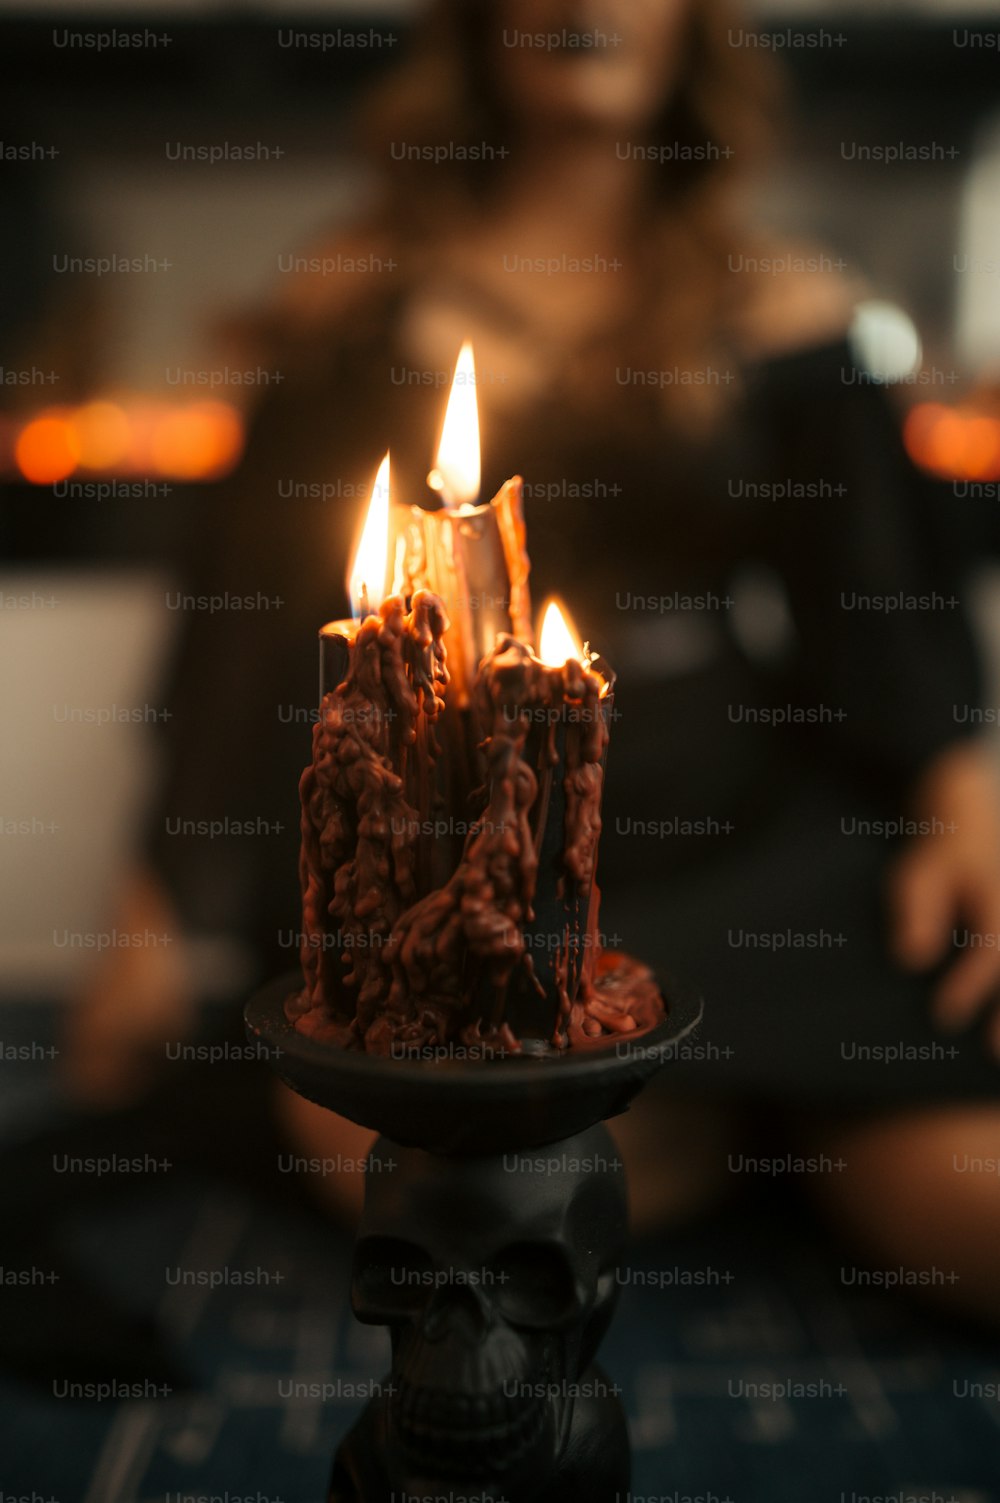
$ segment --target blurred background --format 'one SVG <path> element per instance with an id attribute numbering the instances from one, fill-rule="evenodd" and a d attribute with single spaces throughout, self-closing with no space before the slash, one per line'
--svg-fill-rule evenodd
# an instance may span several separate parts
<path id="1" fill-rule="evenodd" d="M 347 123 L 357 94 L 403 49 L 414 8 L 407 4 L 209 6 L 193 3 L 105 7 L 110 26 L 159 29 L 170 41 L 132 50 L 81 51 L 70 37 L 90 7 L 0 6 L 0 122 L 7 229 L 0 247 L 0 471 L 2 475 L 3 647 L 5 819 L 14 822 L 0 845 L 3 955 L 0 985 L 51 997 L 80 973 L 80 952 L 52 946 L 52 929 L 93 930 L 112 887 L 115 865 L 144 785 L 147 724 L 73 725 L 50 736 L 51 704 L 150 706 L 178 616 L 162 608 L 178 552 L 205 493 L 239 461 L 246 404 L 274 374 L 242 361 L 229 333 L 242 314 L 274 289 L 280 260 L 363 209 L 368 184 L 348 150 Z M 893 378 L 910 457 L 944 485 L 974 482 L 954 504 L 956 529 L 968 529 L 986 558 L 996 542 L 1000 476 L 1000 121 L 994 5 L 897 1 L 893 4 L 757 3 L 749 8 L 792 76 L 797 126 L 781 164 L 759 187 L 763 222 L 824 244 L 885 308 L 869 309 L 865 330 L 872 369 Z M 892 165 L 843 160 L 839 143 L 858 140 L 947 142 L 940 158 Z M 168 159 L 164 141 L 261 143 L 263 160 L 216 162 Z M 73 272 L 73 258 L 143 258 L 147 275 Z M 327 50 L 286 44 L 310 25 L 339 28 L 340 44 Z M 13 596 L 58 597 L 58 608 L 17 609 Z M 44 839 L 18 835 L 16 824 L 56 824 Z M 835 34 L 829 45 L 806 45 L 818 27 Z"/>
<path id="2" fill-rule="evenodd" d="M 418 5 L 406 3 L 107 3 L 40 7 L 0 2 L 0 167 L 5 209 L 0 251 L 0 788 L 0 988 L 6 1044 L 31 1051 L 5 1070 L 0 1121 L 9 1140 L 23 1140 L 49 1120 L 59 1098 L 52 1067 L 58 1004 L 76 995 L 99 957 L 84 941 L 112 925 L 114 897 L 155 783 L 165 678 L 181 617 L 164 604 L 190 567 L 184 550 L 211 495 L 240 462 L 248 405 L 271 376 L 244 361 L 237 331 L 245 311 L 268 301 L 286 257 L 362 213 L 372 187 L 349 148 L 352 105 L 404 46 Z M 778 165 L 754 189 L 763 223 L 825 246 L 866 289 L 853 335 L 872 377 L 889 383 L 910 460 L 950 499 L 955 531 L 978 553 L 977 626 L 989 661 L 1000 655 L 1000 117 L 1000 5 L 962 0 L 770 0 L 747 8 L 790 76 L 796 124 Z M 382 1358 L 373 1334 L 314 1324 L 328 1287 L 331 1250 L 255 1224 L 238 1200 L 190 1213 L 189 1259 L 234 1256 L 295 1274 L 298 1302 L 249 1315 L 220 1296 L 160 1313 L 183 1337 L 199 1326 L 203 1369 L 224 1371 L 213 1397 L 174 1412 L 163 1430 L 134 1413 L 79 1429 L 59 1497 L 107 1503 L 163 1498 L 165 1488 L 217 1479 L 216 1447 L 235 1444 L 227 1419 L 242 1405 L 240 1444 L 253 1450 L 255 1415 L 268 1412 L 267 1453 L 286 1456 L 285 1491 L 271 1475 L 268 1497 L 307 1498 L 331 1439 L 320 1409 L 275 1412 L 261 1376 L 238 1377 L 290 1341 L 301 1375 L 315 1375 L 335 1350 L 342 1371 L 365 1373 Z M 633 1321 L 607 1355 L 638 1373 L 629 1400 L 646 1491 L 663 1482 L 658 1465 L 674 1441 L 676 1391 L 693 1400 L 712 1362 L 727 1352 L 835 1377 L 853 1340 L 839 1303 L 810 1294 L 812 1328 L 796 1304 L 796 1239 L 763 1213 L 740 1253 L 752 1292 L 741 1300 L 726 1284 L 714 1306 L 632 1304 Z M 870 1375 L 865 1402 L 844 1404 L 844 1431 L 880 1458 L 880 1486 L 950 1482 L 952 1503 L 988 1503 L 996 1453 L 995 1413 L 975 1435 L 975 1463 L 962 1479 L 957 1451 L 936 1471 L 945 1442 L 918 1401 L 970 1358 L 941 1359 L 924 1333 L 882 1308 L 850 1359 Z M 695 1419 L 695 1458 L 671 1474 L 694 1490 L 710 1476 L 742 1499 L 807 1496 L 786 1480 L 816 1464 L 820 1419 L 756 1408 L 734 1441 L 734 1471 L 711 1471 L 712 1426 Z M 93 1278 L 123 1257 L 123 1237 L 150 1269 L 178 1225 L 163 1208 L 123 1231 L 112 1221 L 80 1244 Z M 190 954 L 205 1004 L 238 994 L 247 963 L 230 936 L 203 934 Z M 842 140 L 945 142 L 934 158 L 893 165 L 843 160 Z M 170 160 L 164 141 L 251 141 L 267 149 L 249 161 Z M 47 1410 L 28 1406 L 26 1463 L 6 1481 L 32 1487 L 47 1446 Z M 102 27 L 153 32 L 163 43 L 94 52 L 71 38 Z M 678 1368 L 643 1330 L 666 1313 L 678 1343 Z M 738 1261 L 723 1236 L 690 1254 L 726 1272 Z M 285 44 L 291 33 L 336 30 L 339 44 L 328 49 Z M 108 260 L 136 258 L 143 275 L 102 273 Z M 225 1476 L 237 1492 L 250 1487 L 230 1448 Z M 130 1372 L 125 1329 L 107 1370 Z M 339 591 L 343 560 L 330 558 L 331 598 Z M 820 27 L 849 43 L 808 44 Z"/>

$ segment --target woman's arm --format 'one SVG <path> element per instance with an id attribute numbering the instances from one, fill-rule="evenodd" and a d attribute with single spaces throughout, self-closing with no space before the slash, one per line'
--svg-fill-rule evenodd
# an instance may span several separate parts
<path id="1" fill-rule="evenodd" d="M 836 717 L 818 731 L 813 747 L 891 817 L 910 816 L 929 830 L 906 845 L 891 866 L 889 880 L 890 946 L 900 965 L 926 971 L 944 962 L 962 926 L 984 937 L 963 948 L 936 986 L 933 1015 L 942 1027 L 963 1027 L 991 1000 L 1000 984 L 1000 777 L 988 747 L 967 733 L 968 709 L 982 702 L 980 664 L 964 602 L 966 557 L 944 494 L 916 476 L 902 448 L 900 415 L 884 391 L 854 365 L 846 344 L 802 364 L 788 360 L 771 392 L 772 466 L 784 461 L 787 475 L 813 484 L 814 492 L 775 507 L 768 524 L 790 600 L 797 637 L 794 678 L 802 702 L 826 704 Z M 990 1046 L 1000 1055 L 1000 1012 L 989 1023 Z"/>

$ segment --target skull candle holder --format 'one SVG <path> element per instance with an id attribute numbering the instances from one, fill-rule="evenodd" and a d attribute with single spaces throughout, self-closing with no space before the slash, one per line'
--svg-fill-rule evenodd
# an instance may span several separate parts
<path id="1" fill-rule="evenodd" d="M 593 1360 L 613 1313 L 627 1221 L 624 1171 L 603 1120 L 620 1112 L 700 1018 L 700 1004 L 672 1000 L 666 1021 L 631 1044 L 626 1038 L 599 1050 L 488 1060 L 392 1060 L 322 1045 L 294 1031 L 282 1006 L 294 983 L 284 977 L 257 995 L 246 1008 L 249 1035 L 268 1042 L 279 1076 L 304 1096 L 383 1133 L 372 1151 L 352 1279 L 351 1304 L 359 1321 L 388 1326 L 392 1343 L 392 1373 L 337 1450 L 326 1503 L 392 1503 L 431 1496 L 439 1503 L 608 1503 L 629 1488 L 629 1446 L 618 1391 Z"/>

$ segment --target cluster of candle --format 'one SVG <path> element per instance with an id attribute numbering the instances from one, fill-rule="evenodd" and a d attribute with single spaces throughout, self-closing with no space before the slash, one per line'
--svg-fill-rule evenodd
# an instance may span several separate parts
<path id="1" fill-rule="evenodd" d="M 471 347 L 460 353 L 434 466 L 427 481 L 443 503 L 438 510 L 392 506 L 388 453 L 378 470 L 347 580 L 352 619 L 328 623 L 320 632 L 320 710 L 311 759 L 301 781 L 304 990 L 286 1008 L 297 1028 L 318 1038 L 383 1053 L 398 1045 L 461 1040 L 517 1050 L 526 1036 L 553 1043 L 590 1042 L 640 1027 L 628 997 L 609 1000 L 591 985 L 600 962 L 595 875 L 613 674 L 580 641 L 557 601 L 544 608 L 537 653 L 533 644 L 520 476 L 507 481 L 490 503 L 479 504 L 479 434 Z M 655 988 L 641 981 L 647 1022 L 656 1011 Z"/>

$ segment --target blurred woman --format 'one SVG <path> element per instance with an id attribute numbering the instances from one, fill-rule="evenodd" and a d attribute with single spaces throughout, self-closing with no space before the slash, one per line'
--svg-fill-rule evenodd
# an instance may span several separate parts
<path id="1" fill-rule="evenodd" d="M 169 887 L 188 926 L 241 932 L 254 946 L 262 974 L 294 964 L 296 776 L 307 756 L 316 627 L 343 607 L 341 580 L 366 481 L 391 444 L 396 499 L 428 498 L 424 481 L 456 351 L 465 337 L 475 344 L 487 495 L 512 471 L 523 472 L 535 599 L 555 588 L 621 677 L 604 803 L 602 931 L 707 999 L 701 1045 L 672 1066 L 629 1123 L 639 1207 L 680 1214 L 731 1180 L 724 1103 L 766 1099 L 787 1109 L 791 1139 L 848 1166 L 813 1179 L 870 1249 L 897 1262 L 955 1267 L 964 1303 L 999 1314 L 987 1253 L 1000 1213 L 975 1177 L 953 1173 L 953 1153 L 1000 1154 L 996 1088 L 998 949 L 959 938 L 1000 933 L 1000 808 L 992 768 L 955 709 L 978 701 L 977 665 L 958 597 L 958 570 L 901 447 L 896 414 L 856 360 L 848 335 L 856 296 L 821 250 L 771 237 L 748 222 L 744 187 L 770 132 L 775 87 L 729 0 L 440 0 L 365 117 L 374 196 L 352 227 L 281 263 L 286 277 L 249 350 L 283 375 L 258 408 L 241 473 L 214 501 L 199 590 L 257 599 L 251 611 L 193 619 L 177 683 L 171 773 L 146 898 Z M 282 837 L 200 847 L 163 836 L 166 821 L 227 816 L 283 824 Z M 110 984 L 101 1009 L 79 1015 L 77 1069 L 112 1075 L 122 1032 Z M 355 1131 L 289 1096 L 283 1107 L 292 1130 L 308 1141 L 354 1142 Z"/>

